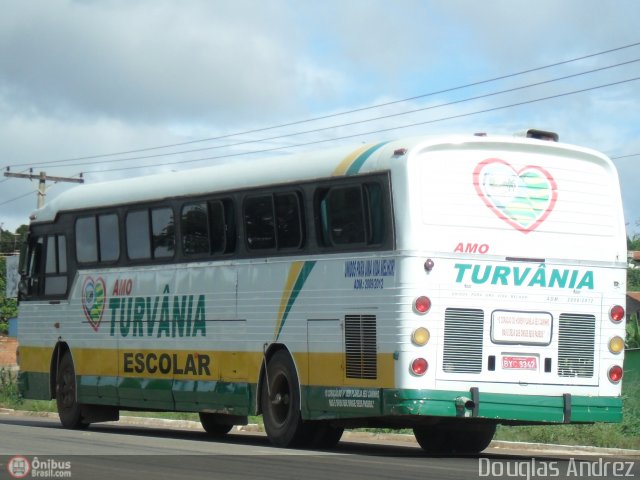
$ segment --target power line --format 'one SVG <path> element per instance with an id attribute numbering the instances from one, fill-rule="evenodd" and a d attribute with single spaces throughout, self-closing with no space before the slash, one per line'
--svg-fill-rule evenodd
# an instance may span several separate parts
<path id="1" fill-rule="evenodd" d="M 640 58 L 628 61 L 556 78 L 516 87 L 439 104 L 380 116 L 345 123 L 291 133 L 227 144 L 175 152 L 161 153 L 151 155 L 130 157 L 94 162 L 69 163 L 49 168 L 56 168 L 95 165 L 103 163 L 111 163 L 126 162 L 184 154 L 259 143 L 286 138 L 351 126 L 392 118 L 463 103 L 521 90 L 589 74 L 635 63 L 640 61 Z M 42 165 L 53 162 L 46 162 L 38 165 Z"/>
<path id="2" fill-rule="evenodd" d="M 554 63 L 517 72 L 432 92 L 397 100 L 326 115 L 265 127 L 191 141 L 110 153 L 69 158 L 43 162 L 37 165 L 48 165 L 58 163 L 63 163 L 80 160 L 87 160 L 155 150 L 223 139 L 237 136 L 250 134 L 322 120 L 383 107 L 437 95 L 510 78 L 579 61 L 638 46 L 640 42 L 634 43 Z M 11 167 L 28 166 L 33 164 L 15 164 Z"/>
<path id="3" fill-rule="evenodd" d="M 0 206 L 16 201 L 30 195 L 32 195 L 33 192 L 31 191 L 27 193 L 11 199 L 0 203 Z"/>
<path id="4" fill-rule="evenodd" d="M 612 157 L 609 158 L 612 160 L 614 160 L 626 158 L 638 156 L 640 156 L 640 153 L 632 153 L 634 154 L 629 154 Z"/>
<path id="5" fill-rule="evenodd" d="M 634 78 L 613 82 L 606 84 L 539 98 L 491 108 L 419 122 L 353 134 L 307 142 L 290 145 L 285 148 L 292 148 L 312 145 L 380 133 L 423 125 L 437 123 L 443 121 L 467 117 L 500 110 L 539 102 L 586 92 L 640 80 L 640 76 Z M 266 153 L 282 149 L 284 147 L 276 147 L 272 148 L 264 149 L 248 152 L 242 152 L 217 156 L 172 162 L 168 162 L 152 165 L 155 167 L 184 164 L 226 158 L 241 156 L 249 154 Z M 93 172 L 87 172 L 84 174 L 100 173 L 138 169 L 145 166 L 136 166 L 101 170 Z"/>

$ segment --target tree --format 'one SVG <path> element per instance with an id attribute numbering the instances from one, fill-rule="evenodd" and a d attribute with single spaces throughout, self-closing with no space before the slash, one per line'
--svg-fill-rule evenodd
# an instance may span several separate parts
<path id="1" fill-rule="evenodd" d="M 0 224 L 0 254 L 11 254 L 20 249 L 21 244 L 25 241 L 28 230 L 28 225 L 23 225 L 18 228 L 15 233 L 2 229 Z"/>
<path id="2" fill-rule="evenodd" d="M 8 330 L 8 320 L 17 316 L 17 303 L 15 299 L 10 299 L 6 298 L 6 260 L 2 254 L 11 254 L 20 249 L 21 245 L 25 241 L 28 231 L 28 225 L 22 225 L 17 229 L 15 233 L 0 228 L 0 334 L 6 334 Z"/>
<path id="3" fill-rule="evenodd" d="M 5 295 L 6 293 L 5 289 L 6 285 L 5 276 L 6 278 L 6 262 L 4 257 L 0 257 L 0 333 L 6 334 L 8 330 L 8 319 L 12 318 L 17 316 L 17 303 L 15 299 L 8 299 Z"/>

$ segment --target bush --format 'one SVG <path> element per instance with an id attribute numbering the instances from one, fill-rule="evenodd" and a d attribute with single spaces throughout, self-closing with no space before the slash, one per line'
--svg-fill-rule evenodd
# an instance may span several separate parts
<path id="1" fill-rule="evenodd" d="M 16 375 L 10 369 L 0 368 L 0 405 L 7 407 L 12 408 L 21 404 L 22 400 L 19 394 Z"/>
<path id="2" fill-rule="evenodd" d="M 625 346 L 627 349 L 636 348 L 640 348 L 640 329 L 638 325 L 637 318 L 637 314 L 633 314 L 630 319 L 630 320 L 626 325 L 626 335 Z"/>
<path id="3" fill-rule="evenodd" d="M 539 443 L 577 445 L 582 445 L 613 448 L 625 448 L 636 449 L 640 448 L 640 384 L 630 382 L 625 385 L 623 395 L 623 422 L 614 424 L 604 423 L 581 425 L 553 425 L 512 427 L 508 426 L 499 426 L 496 435 L 496 440 L 502 440 Z"/>

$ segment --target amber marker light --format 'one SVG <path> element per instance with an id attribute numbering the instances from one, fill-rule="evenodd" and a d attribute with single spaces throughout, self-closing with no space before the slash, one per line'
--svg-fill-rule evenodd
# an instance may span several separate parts
<path id="1" fill-rule="evenodd" d="M 610 352 L 617 354 L 624 350 L 624 341 L 621 337 L 618 336 L 612 337 L 609 342 L 609 348 Z"/>
<path id="2" fill-rule="evenodd" d="M 424 327 L 420 327 L 413 331 L 411 337 L 412 343 L 418 346 L 423 346 L 427 344 L 430 338 L 430 334 L 428 330 Z"/>

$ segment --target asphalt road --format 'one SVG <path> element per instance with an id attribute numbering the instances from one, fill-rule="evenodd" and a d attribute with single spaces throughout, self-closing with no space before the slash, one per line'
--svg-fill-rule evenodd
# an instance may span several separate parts
<path id="1" fill-rule="evenodd" d="M 640 478 L 640 459 L 605 457 L 577 457 L 570 454 L 535 457 L 530 452 L 489 449 L 480 456 L 426 457 L 416 443 L 408 442 L 355 440 L 350 437 L 342 441 L 332 452 L 284 449 L 272 447 L 262 433 L 235 432 L 222 439 L 212 440 L 202 431 L 116 424 L 94 425 L 86 431 L 73 431 L 62 429 L 56 419 L 18 415 L 0 415 L 0 478 L 12 478 L 7 467 L 13 456 L 21 455 L 10 464 L 21 476 L 26 458 L 31 470 L 24 478 L 37 478 L 110 479 L 243 479 L 276 479 L 280 480 L 311 479 L 333 480 L 346 479 L 441 479 L 520 478 L 524 479 L 549 478 Z"/>

